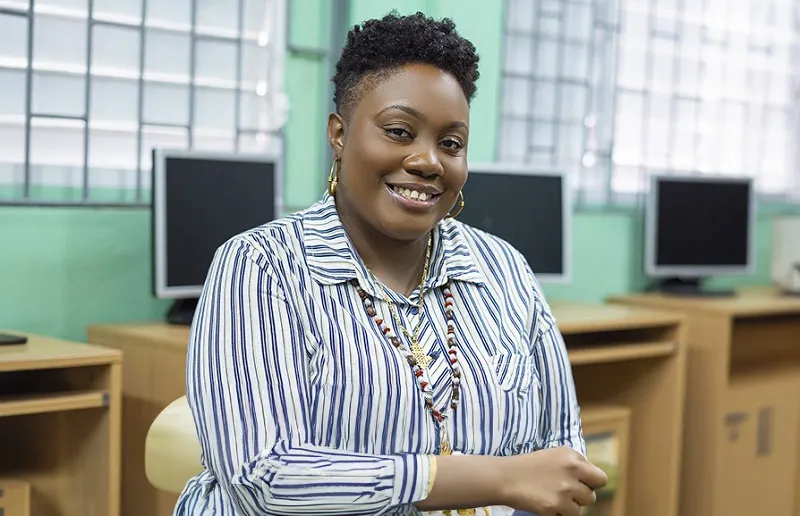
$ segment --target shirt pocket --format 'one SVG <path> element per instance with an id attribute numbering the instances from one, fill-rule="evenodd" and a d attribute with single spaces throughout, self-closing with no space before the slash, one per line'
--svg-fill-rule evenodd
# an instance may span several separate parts
<path id="1" fill-rule="evenodd" d="M 500 354 L 491 356 L 491 364 L 493 373 L 500 388 L 507 393 L 514 393 L 521 397 L 527 396 L 533 387 L 538 388 L 539 380 L 535 364 L 534 357 L 529 355 L 516 353 Z"/>

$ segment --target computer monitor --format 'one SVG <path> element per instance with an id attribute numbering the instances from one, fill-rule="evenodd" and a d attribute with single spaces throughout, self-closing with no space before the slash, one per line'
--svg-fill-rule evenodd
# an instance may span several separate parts
<path id="1" fill-rule="evenodd" d="M 734 294 L 731 289 L 708 290 L 701 288 L 701 281 L 708 276 L 752 274 L 755 267 L 754 227 L 755 201 L 752 180 L 748 178 L 712 176 L 678 176 L 653 174 L 646 205 L 645 240 L 645 271 L 650 276 L 659 279 L 656 289 L 667 293 L 696 295 L 729 296 Z"/>
<path id="2" fill-rule="evenodd" d="M 239 233 L 278 218 L 282 210 L 281 187 L 281 160 L 275 156 L 222 154 L 192 151 L 168 150 L 154 150 L 153 155 L 153 194 L 152 211 L 153 263 L 153 291 L 157 298 L 176 300 L 167 317 L 168 322 L 189 325 L 215 252 L 225 241 Z"/>
<path id="3" fill-rule="evenodd" d="M 518 165 L 492 163 L 471 165 L 467 182 L 463 190 L 466 202 L 464 210 L 457 218 L 463 222 L 504 239 L 523 254 L 539 281 L 552 283 L 565 283 L 570 280 L 571 268 L 571 199 L 566 176 L 563 172 L 544 170 Z"/>

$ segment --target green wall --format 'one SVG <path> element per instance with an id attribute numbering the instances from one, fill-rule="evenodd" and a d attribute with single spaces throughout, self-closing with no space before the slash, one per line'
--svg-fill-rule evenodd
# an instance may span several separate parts
<path id="1" fill-rule="evenodd" d="M 150 260 L 149 213 L 143 210 L 115 209 L 0 207 L 0 328 L 14 329 L 85 341 L 85 326 L 92 323 L 160 320 L 170 303 L 153 299 L 150 284 Z M 495 154 L 502 51 L 502 2 L 479 0 L 351 0 L 350 23 L 382 15 L 399 5 L 402 14 L 421 10 L 436 17 L 453 16 L 461 33 L 473 41 L 482 57 L 479 92 L 471 111 L 470 160 L 491 161 Z M 573 276 L 570 285 L 545 285 L 549 298 L 598 302 L 608 295 L 640 288 L 644 283 L 641 259 L 641 215 L 634 211 L 584 212 L 575 215 L 573 237 Z M 328 63 L 322 56 L 300 50 L 289 54 L 286 65 L 286 85 L 291 101 L 291 115 L 287 126 L 286 203 L 289 209 L 299 209 L 317 200 L 323 190 L 328 155 L 322 144 L 325 135 L 328 77 Z M 314 49 L 327 46 L 330 0 L 291 0 L 291 43 L 297 47 Z M 755 284 L 768 282 L 772 215 L 763 212 L 758 219 L 758 274 L 743 278 L 720 278 L 719 284 Z"/>

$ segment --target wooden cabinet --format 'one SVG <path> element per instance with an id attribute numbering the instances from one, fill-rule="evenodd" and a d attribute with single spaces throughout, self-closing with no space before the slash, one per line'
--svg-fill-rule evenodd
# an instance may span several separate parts
<path id="1" fill-rule="evenodd" d="M 88 327 L 88 342 L 120 350 L 124 353 L 126 365 L 122 379 L 123 408 L 122 413 L 123 430 L 122 467 L 122 502 L 121 515 L 126 516 L 171 516 L 177 500 L 177 495 L 159 490 L 150 484 L 145 474 L 144 449 L 147 433 L 153 421 L 168 404 L 185 394 L 186 374 L 186 356 L 190 327 L 164 324 L 132 324 L 128 325 L 101 325 Z"/>
<path id="2" fill-rule="evenodd" d="M 574 369 L 578 394 L 587 422 L 592 424 L 610 413 L 630 413 L 625 427 L 629 433 L 622 441 L 629 455 L 621 457 L 625 467 L 625 486 L 621 491 L 621 502 L 615 503 L 613 515 L 677 516 L 678 482 L 683 406 L 684 356 L 680 317 L 659 311 L 611 306 L 589 306 L 561 305 L 553 308 L 560 329 L 564 335 Z M 123 378 L 123 516 L 170 516 L 177 496 L 160 491 L 150 485 L 145 475 L 144 444 L 150 426 L 158 414 L 170 403 L 185 393 L 185 367 L 189 328 L 158 324 L 90 326 L 88 330 L 89 342 L 123 350 L 126 366 Z"/>
<path id="3" fill-rule="evenodd" d="M 17 508 L 29 503 L 30 514 L 37 516 L 115 516 L 119 515 L 120 489 L 121 353 L 111 349 L 30 335 L 26 345 L 0 347 L 0 477 L 19 480 L 30 486 L 29 502 L 20 502 L 26 488 L 15 482 L 7 492 L 14 500 L 0 498 L 0 506 L 8 516 L 16 515 L 4 503 L 14 503 Z"/>
<path id="4" fill-rule="evenodd" d="M 687 322 L 688 365 L 684 461 L 682 480 L 681 516 L 745 516 L 760 514 L 796 516 L 800 513 L 800 377 L 800 299 L 781 296 L 768 287 L 743 290 L 736 297 L 708 299 L 679 297 L 660 294 L 644 294 L 611 299 L 614 303 L 664 309 L 683 315 Z"/>
<path id="5" fill-rule="evenodd" d="M 617 425 L 619 453 L 618 463 L 622 466 L 619 490 L 623 503 L 610 503 L 608 515 L 684 516 L 678 512 L 684 403 L 685 367 L 684 331 L 681 317 L 667 312 L 616 306 L 563 304 L 553 303 L 553 311 L 568 350 L 587 433 L 602 427 L 599 421 L 608 420 L 615 412 L 617 420 L 627 420 Z"/>
<path id="6" fill-rule="evenodd" d="M 720 499 L 718 513 L 723 514 L 759 514 L 794 515 L 798 449 L 795 431 L 798 427 L 800 385 L 795 378 L 779 376 L 736 381 L 730 388 L 727 401 L 724 406 L 723 425 L 717 469 L 720 473 L 716 490 L 724 495 Z"/>

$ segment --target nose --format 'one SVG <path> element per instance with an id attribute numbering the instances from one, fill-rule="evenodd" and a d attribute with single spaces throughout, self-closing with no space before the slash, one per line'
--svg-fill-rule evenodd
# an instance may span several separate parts
<path id="1" fill-rule="evenodd" d="M 444 169 L 437 153 L 437 146 L 427 146 L 423 149 L 418 149 L 407 157 L 403 163 L 404 169 L 411 174 L 420 175 L 424 177 L 439 176 L 443 175 Z"/>

